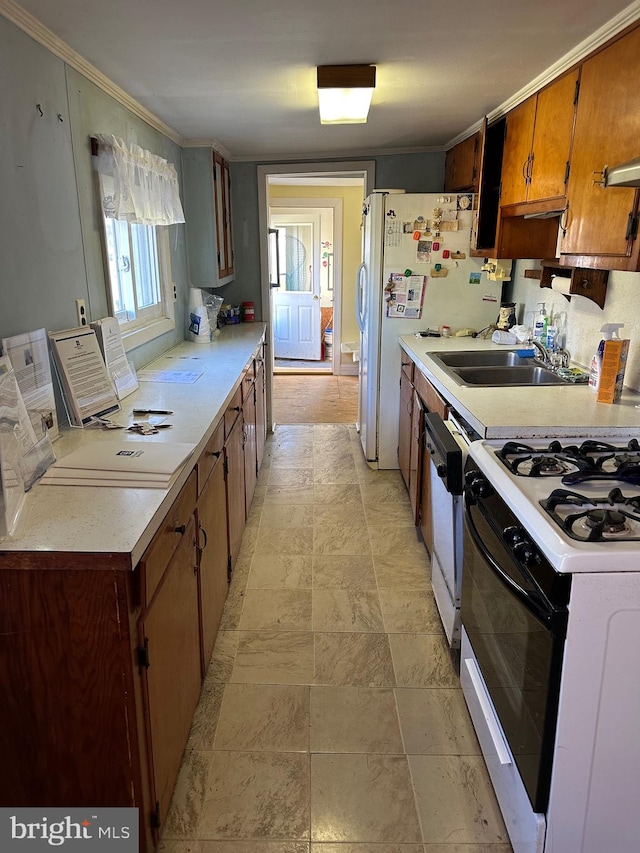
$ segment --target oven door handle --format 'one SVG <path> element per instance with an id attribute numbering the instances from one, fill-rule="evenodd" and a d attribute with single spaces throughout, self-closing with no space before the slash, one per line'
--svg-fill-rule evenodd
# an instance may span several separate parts
<path id="1" fill-rule="evenodd" d="M 535 590 L 526 590 L 522 587 L 509 575 L 503 570 L 486 547 L 473 521 L 470 508 L 469 492 L 467 492 L 464 506 L 465 520 L 470 534 L 481 555 L 489 567 L 502 583 L 508 587 L 511 591 L 534 616 L 546 626 L 553 629 L 555 625 L 555 610 L 545 602 Z"/>
<path id="2" fill-rule="evenodd" d="M 482 713 L 486 722 L 497 757 L 501 765 L 509 765 L 513 764 L 510 752 L 498 722 L 482 676 L 476 662 L 473 658 L 465 658 L 464 662 Z"/>

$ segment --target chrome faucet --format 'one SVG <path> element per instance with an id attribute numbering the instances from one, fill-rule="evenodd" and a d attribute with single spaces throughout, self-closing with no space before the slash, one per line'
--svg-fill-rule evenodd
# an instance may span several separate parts
<path id="1" fill-rule="evenodd" d="M 549 353 L 545 346 L 537 340 L 532 338 L 530 341 L 531 345 L 538 350 L 540 360 L 546 365 L 550 364 L 550 360 Z"/>
<path id="2" fill-rule="evenodd" d="M 531 338 L 529 342 L 539 353 L 537 360 L 541 361 L 546 366 L 555 369 L 559 367 L 568 368 L 570 359 L 570 355 L 568 351 L 563 348 L 558 349 L 552 353 L 538 340 Z"/>

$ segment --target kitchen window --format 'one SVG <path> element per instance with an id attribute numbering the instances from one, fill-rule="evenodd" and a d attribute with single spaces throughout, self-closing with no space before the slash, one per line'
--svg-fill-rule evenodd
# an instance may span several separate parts
<path id="1" fill-rule="evenodd" d="M 125 346 L 129 350 L 174 328 L 173 293 L 170 259 L 168 225 L 184 222 L 178 191 L 177 176 L 172 164 L 136 146 L 130 146 L 114 137 L 100 136 L 91 141 L 99 184 L 109 303 L 111 312 L 119 321 Z"/>

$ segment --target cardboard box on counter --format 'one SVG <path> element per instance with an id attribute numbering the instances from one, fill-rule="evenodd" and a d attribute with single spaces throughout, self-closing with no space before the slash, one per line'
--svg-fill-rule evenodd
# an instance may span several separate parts
<path id="1" fill-rule="evenodd" d="M 623 382 L 630 342 L 630 339 L 614 340 L 605 340 L 597 398 L 598 402 L 617 403 L 621 398 L 623 387 Z"/>

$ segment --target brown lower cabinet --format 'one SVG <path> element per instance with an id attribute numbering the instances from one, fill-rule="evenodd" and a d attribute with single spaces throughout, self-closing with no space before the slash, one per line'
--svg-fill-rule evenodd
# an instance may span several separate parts
<path id="1" fill-rule="evenodd" d="M 197 534 L 202 646 L 202 675 L 206 673 L 213 649 L 227 593 L 229 580 L 229 555 L 227 521 L 225 464 L 222 429 L 221 423 L 214 437 L 214 449 L 209 451 L 215 460 L 199 496 L 197 506 Z"/>
<path id="2" fill-rule="evenodd" d="M 413 399 L 411 425 L 409 467 L 409 478 L 408 489 L 414 521 L 418 525 L 420 514 L 420 497 L 422 470 L 424 417 L 425 408 L 424 404 L 416 390 L 414 390 Z"/>
<path id="3" fill-rule="evenodd" d="M 234 570 L 239 554 L 246 518 L 245 485 L 244 432 L 244 424 L 241 408 L 225 439 L 224 447 L 226 471 L 226 496 L 229 554 L 229 575 Z"/>
<path id="4" fill-rule="evenodd" d="M 254 494 L 257 481 L 257 449 L 256 426 L 257 418 L 256 389 L 255 380 L 243 389 L 243 438 L 244 446 L 246 514 L 248 515 L 249 508 Z"/>
<path id="5" fill-rule="evenodd" d="M 424 452 L 424 412 L 436 412 L 445 420 L 448 415 L 448 406 L 437 390 L 415 366 L 403 350 L 400 384 L 399 437 L 398 450 L 399 466 L 409 493 L 414 521 L 419 528 L 425 545 L 431 554 L 433 540 L 429 467 L 429 455 Z M 409 380 L 410 375 L 414 381 Z"/>
<path id="6" fill-rule="evenodd" d="M 400 381 L 400 400 L 399 423 L 398 458 L 400 470 L 406 486 L 409 488 L 410 476 L 410 463 L 414 391 L 413 384 L 407 373 L 402 369 Z"/>
<path id="7" fill-rule="evenodd" d="M 139 642 L 140 654 L 145 656 L 140 665 L 144 688 L 144 709 L 148 724 L 148 751 L 151 758 L 152 788 L 155 792 L 154 822 L 162 827 L 168 811 L 184 748 L 200 693 L 201 681 L 201 654 L 200 649 L 197 556 L 195 546 L 195 523 L 192 515 L 173 557 L 168 566 L 156 594 L 139 622 Z"/>
<path id="8" fill-rule="evenodd" d="M 130 553 L 0 553 L 0 670 L 4 675 L 0 708 L 0 803 L 4 806 L 128 806 L 140 809 L 140 853 L 151 853 L 161 836 L 227 592 L 227 567 L 235 565 L 245 523 L 243 418 L 240 386 L 190 474 L 137 565 L 132 568 Z"/>
<path id="9" fill-rule="evenodd" d="M 256 379 L 255 383 L 256 401 L 256 451 L 257 469 L 260 469 L 264 457 L 266 437 L 266 425 L 267 421 L 266 402 L 266 377 L 265 376 L 264 358 L 256 360 Z"/>

